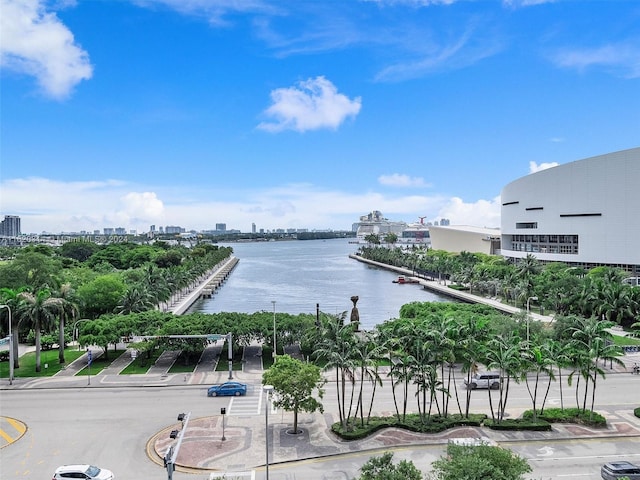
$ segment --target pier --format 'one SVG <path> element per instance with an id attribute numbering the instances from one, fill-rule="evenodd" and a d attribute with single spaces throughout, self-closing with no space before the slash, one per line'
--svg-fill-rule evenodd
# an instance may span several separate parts
<path id="1" fill-rule="evenodd" d="M 231 256 L 226 259 L 215 266 L 205 278 L 192 290 L 188 293 L 182 296 L 169 307 L 168 311 L 177 315 L 184 314 L 194 302 L 201 298 L 211 298 L 227 279 L 240 260 L 235 256 Z"/>

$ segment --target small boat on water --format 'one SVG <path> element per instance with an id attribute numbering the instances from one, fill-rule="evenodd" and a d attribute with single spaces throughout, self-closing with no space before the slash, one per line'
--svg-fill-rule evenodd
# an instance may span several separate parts
<path id="1" fill-rule="evenodd" d="M 419 280 L 411 277 L 400 276 L 395 280 L 393 280 L 393 283 L 404 284 L 414 284 L 419 283 Z"/>

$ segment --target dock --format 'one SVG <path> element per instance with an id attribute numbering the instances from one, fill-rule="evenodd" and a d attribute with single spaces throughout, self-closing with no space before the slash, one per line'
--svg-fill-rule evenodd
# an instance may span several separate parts
<path id="1" fill-rule="evenodd" d="M 222 286 L 238 263 L 239 259 L 234 256 L 230 256 L 211 269 L 198 284 L 195 288 L 181 297 L 169 307 L 168 311 L 177 315 L 183 315 L 199 298 L 211 298 L 220 287 Z"/>

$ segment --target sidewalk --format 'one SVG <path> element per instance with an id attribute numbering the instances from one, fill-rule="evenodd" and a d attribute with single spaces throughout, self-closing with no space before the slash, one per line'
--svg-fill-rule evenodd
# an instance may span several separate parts
<path id="1" fill-rule="evenodd" d="M 446 444 L 451 438 L 473 438 L 504 445 L 525 440 L 529 442 L 547 442 L 552 439 L 624 437 L 640 435 L 640 419 L 633 416 L 632 410 L 607 414 L 608 423 L 606 428 L 598 429 L 570 424 L 554 424 L 550 432 L 502 432 L 483 427 L 460 427 L 436 434 L 421 434 L 394 428 L 385 429 L 363 440 L 345 441 L 331 433 L 331 426 L 338 421 L 337 414 L 300 413 L 298 421 L 301 432 L 297 435 L 290 433 L 293 422 L 293 413 L 269 410 L 267 421 L 264 414 L 249 416 L 226 416 L 224 439 L 222 441 L 222 417 L 218 416 L 191 419 L 183 441 L 190 446 L 180 450 L 177 460 L 178 470 L 186 472 L 212 472 L 212 477 L 248 471 L 265 466 L 265 441 L 269 441 L 270 465 L 362 451 L 387 449 L 392 447 L 414 445 Z M 174 424 L 157 433 L 149 442 L 149 458 L 162 465 L 162 456 L 172 442 L 168 435 L 171 430 L 179 428 L 179 424 Z M 260 382 L 259 373 L 238 373 L 239 381 Z M 375 416 L 390 412 L 373 412 Z"/>

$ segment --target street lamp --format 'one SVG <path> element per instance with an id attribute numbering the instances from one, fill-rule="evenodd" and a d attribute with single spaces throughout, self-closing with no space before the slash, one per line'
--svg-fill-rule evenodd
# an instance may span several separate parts
<path id="1" fill-rule="evenodd" d="M 13 378 L 14 372 L 14 359 L 13 344 L 12 325 L 12 321 L 11 310 L 9 305 L 0 305 L 0 308 L 6 308 L 8 311 L 9 333 L 9 384 L 12 385 Z"/>
<path id="2" fill-rule="evenodd" d="M 266 480 L 269 480 L 269 449 L 268 444 L 269 446 L 268 437 L 268 412 L 270 407 L 269 400 L 269 396 L 274 389 L 273 385 L 263 385 L 263 391 L 266 397 L 265 404 L 265 442 L 266 464 Z"/>
<path id="3" fill-rule="evenodd" d="M 74 323 L 72 331 L 73 335 L 73 340 L 76 341 L 77 341 L 79 337 L 79 333 L 77 329 L 77 325 L 82 322 L 92 321 L 89 319 L 80 319 Z M 78 350 L 80 350 L 80 346 L 78 343 Z"/>
<path id="4" fill-rule="evenodd" d="M 527 343 L 529 342 L 530 332 L 529 333 L 530 313 L 530 301 L 532 300 L 537 301 L 539 297 L 535 296 L 534 296 L 527 298 L 527 309 L 526 330 L 526 335 Z"/>
<path id="5" fill-rule="evenodd" d="M 273 300 L 271 302 L 273 306 L 273 349 L 274 347 L 273 353 L 273 357 L 275 361 L 277 347 L 276 342 L 276 302 L 277 301 Z"/>

